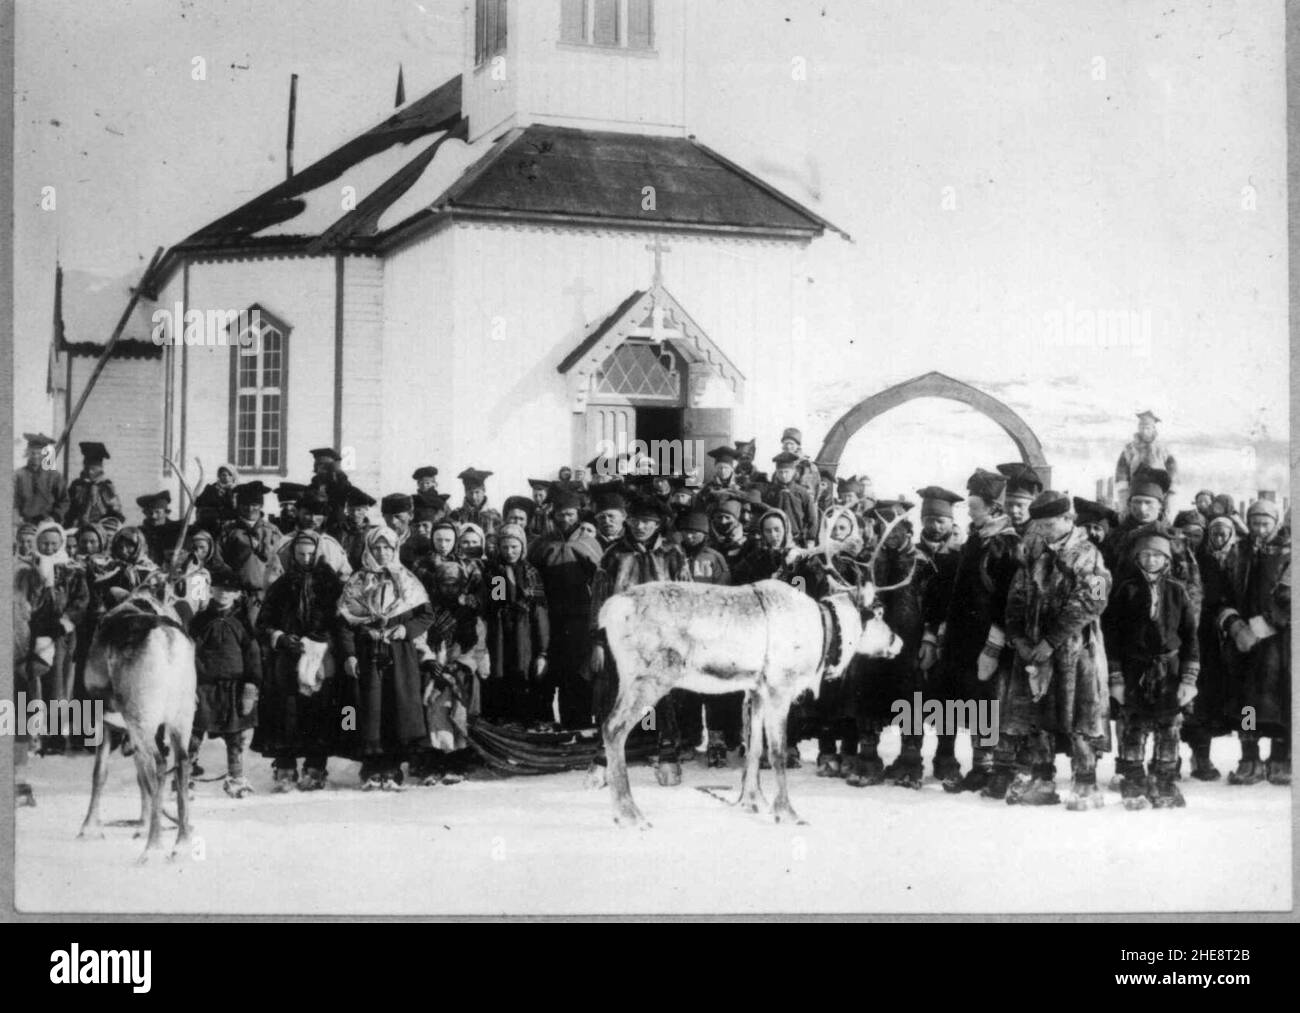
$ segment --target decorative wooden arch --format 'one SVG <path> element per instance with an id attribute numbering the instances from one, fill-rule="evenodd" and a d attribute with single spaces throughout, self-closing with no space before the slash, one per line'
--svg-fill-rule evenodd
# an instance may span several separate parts
<path id="1" fill-rule="evenodd" d="M 1040 441 L 1024 420 L 1003 402 L 969 385 L 938 372 L 930 372 L 886 389 L 861 401 L 842 416 L 830 430 L 817 459 L 818 465 L 835 472 L 845 447 L 852 436 L 876 417 L 911 400 L 924 397 L 935 397 L 958 401 L 974 408 L 997 423 L 1014 442 L 1023 460 L 1038 472 L 1046 487 L 1051 486 L 1051 470 L 1046 461 Z"/>

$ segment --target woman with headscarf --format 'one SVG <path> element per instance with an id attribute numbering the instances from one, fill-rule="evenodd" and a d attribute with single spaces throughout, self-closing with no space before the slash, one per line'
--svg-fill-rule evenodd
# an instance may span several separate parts
<path id="1" fill-rule="evenodd" d="M 1208 521 L 1205 537 L 1196 553 L 1202 584 L 1203 602 L 1198 623 L 1200 666 L 1197 695 L 1190 715 L 1186 717 L 1182 729 L 1182 739 L 1192 748 L 1191 777 L 1204 781 L 1218 780 L 1222 774 L 1211 761 L 1210 751 L 1213 738 L 1231 734 L 1234 726 L 1228 708 L 1232 682 L 1231 647 L 1225 644 L 1216 620 L 1229 594 L 1226 568 L 1229 554 L 1238 541 L 1237 529 L 1230 516 L 1219 514 Z"/>
<path id="2" fill-rule="evenodd" d="M 420 651 L 415 641 L 427 631 L 434 618 L 424 586 L 398 561 L 399 538 L 392 529 L 382 525 L 368 532 L 361 570 L 349 577 L 337 608 L 343 624 L 338 637 L 346 675 L 358 680 L 363 790 L 400 790 L 403 777 L 400 763 L 409 754 L 423 752 L 429 741 L 424 711 Z"/>
<path id="3" fill-rule="evenodd" d="M 738 557 L 732 571 L 734 584 L 749 584 L 774 577 L 786 564 L 797 556 L 791 532 L 789 518 L 778 508 L 769 508 L 760 516 L 756 525 L 757 536 Z"/>
<path id="4" fill-rule="evenodd" d="M 483 580 L 488 591 L 485 607 L 490 674 L 484 685 L 483 711 L 489 720 L 514 721 L 526 726 L 548 725 L 554 721 L 549 684 L 545 679 L 549 641 L 549 616 L 545 591 L 539 572 L 526 558 L 526 536 L 524 528 L 517 524 L 505 524 L 497 531 L 499 558 L 486 564 Z"/>
<path id="5" fill-rule="evenodd" d="M 352 686 L 331 661 L 340 656 L 338 606 L 343 584 L 333 569 L 319 558 L 320 533 L 305 529 L 292 535 L 289 569 L 269 587 L 257 618 L 257 630 L 269 650 L 252 749 L 273 761 L 274 791 L 287 792 L 296 784 L 301 791 L 324 788 L 328 755 L 348 755 L 347 742 L 340 733 L 341 708 L 356 702 Z M 301 691 L 298 670 L 306 639 L 328 644 L 319 687 L 311 695 Z M 298 757 L 303 757 L 302 778 L 298 776 Z"/>
<path id="6" fill-rule="evenodd" d="M 225 524 L 238 518 L 238 511 L 235 499 L 235 489 L 239 482 L 239 473 L 232 463 L 223 463 L 217 467 L 216 480 L 205 485 L 195 499 L 195 526 L 215 534 L 221 531 Z"/>
<path id="7" fill-rule="evenodd" d="M 793 584 L 814 599 L 821 599 L 832 592 L 837 582 L 854 586 L 860 582 L 862 567 L 859 557 L 863 550 L 863 538 L 857 517 L 849 507 L 831 507 L 821 519 L 816 548 L 807 550 L 781 568 L 775 578 Z M 787 734 L 787 743 L 796 744 L 803 738 L 816 735 L 818 742 L 817 775 L 829 777 L 844 777 L 858 747 L 858 730 L 848 692 L 848 677 L 824 682 L 815 698 L 808 690 L 797 699 L 791 713 L 793 718 Z M 837 739 L 842 745 L 837 753 Z"/>
<path id="8" fill-rule="evenodd" d="M 36 660 L 42 687 L 42 697 L 47 706 L 72 699 L 73 662 L 71 635 L 76 625 L 66 614 L 69 601 L 72 561 L 65 548 L 65 533 L 60 523 L 46 520 L 38 525 L 36 537 L 36 554 L 31 558 L 40 576 L 41 588 L 30 618 L 33 656 Z M 63 753 L 65 746 L 64 736 L 57 734 L 48 734 L 42 737 L 42 753 Z"/>

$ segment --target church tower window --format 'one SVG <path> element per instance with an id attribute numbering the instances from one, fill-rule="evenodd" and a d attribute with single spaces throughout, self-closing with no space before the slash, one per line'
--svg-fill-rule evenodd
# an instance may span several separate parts
<path id="1" fill-rule="evenodd" d="M 562 0 L 560 41 L 567 44 L 645 51 L 653 50 L 654 36 L 653 0 Z"/>

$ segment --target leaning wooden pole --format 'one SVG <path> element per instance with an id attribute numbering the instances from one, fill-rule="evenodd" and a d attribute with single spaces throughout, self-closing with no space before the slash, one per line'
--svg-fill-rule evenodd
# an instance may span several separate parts
<path id="1" fill-rule="evenodd" d="M 150 277 L 162 256 L 164 247 L 159 246 L 139 282 L 132 291 L 131 297 L 109 340 L 97 361 L 72 411 L 69 415 L 55 448 L 56 455 L 62 452 L 72 432 L 80 413 L 127 325 L 141 294 L 144 284 Z"/>

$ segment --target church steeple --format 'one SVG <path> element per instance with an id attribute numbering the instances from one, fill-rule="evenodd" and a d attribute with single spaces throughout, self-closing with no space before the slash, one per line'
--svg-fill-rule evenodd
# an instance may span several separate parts
<path id="1" fill-rule="evenodd" d="M 684 53 L 688 6 L 685 0 L 560 0 L 559 4 L 520 0 L 476 0 L 469 8 L 463 74 L 463 110 L 469 121 L 471 143 L 484 135 L 496 136 L 513 127 L 535 123 L 680 136 L 685 135 Z"/>

